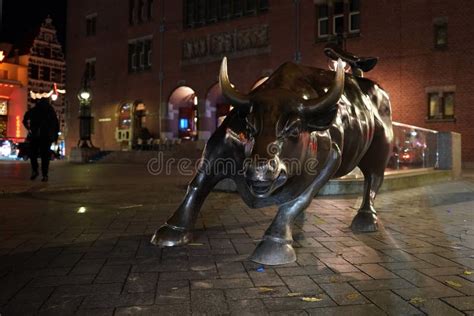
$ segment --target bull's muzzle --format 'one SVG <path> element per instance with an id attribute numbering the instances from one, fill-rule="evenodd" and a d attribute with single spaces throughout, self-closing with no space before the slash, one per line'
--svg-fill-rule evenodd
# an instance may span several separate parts
<path id="1" fill-rule="evenodd" d="M 284 164 L 277 157 L 270 159 L 254 159 L 250 165 L 246 169 L 245 177 L 251 193 L 256 197 L 263 198 L 270 196 L 274 191 L 280 187 L 287 181 L 288 177 Z"/>

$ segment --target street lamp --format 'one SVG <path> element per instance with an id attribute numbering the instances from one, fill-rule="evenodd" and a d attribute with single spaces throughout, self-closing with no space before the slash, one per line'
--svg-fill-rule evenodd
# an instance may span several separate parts
<path id="1" fill-rule="evenodd" d="M 77 147 L 80 148 L 94 148 L 91 140 L 92 128 L 91 104 L 92 96 L 89 86 L 88 77 L 86 72 L 83 78 L 81 87 L 77 95 L 79 102 L 80 106 L 79 117 L 80 123 L 79 130 L 80 138 Z"/>

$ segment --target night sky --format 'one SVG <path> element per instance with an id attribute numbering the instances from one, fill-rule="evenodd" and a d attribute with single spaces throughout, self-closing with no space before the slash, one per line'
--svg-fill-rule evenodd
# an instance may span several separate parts
<path id="1" fill-rule="evenodd" d="M 49 14 L 53 20 L 53 24 L 58 31 L 58 36 L 59 40 L 63 46 L 63 50 L 65 50 L 66 16 L 66 10 L 67 0 L 14 0 L 3 0 L 3 8 L 2 13 L 3 17 L 2 26 L 0 37 L 0 41 L 5 42 L 9 42 L 17 46 L 21 46 L 32 39 L 36 36 L 42 23 Z"/>

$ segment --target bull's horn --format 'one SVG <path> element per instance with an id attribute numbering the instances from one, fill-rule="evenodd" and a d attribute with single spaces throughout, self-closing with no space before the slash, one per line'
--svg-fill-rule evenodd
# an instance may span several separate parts
<path id="1" fill-rule="evenodd" d="M 219 76 L 219 84 L 222 92 L 225 97 L 230 101 L 232 105 L 236 106 L 241 105 L 249 105 L 250 103 L 248 96 L 240 92 L 234 88 L 231 84 L 228 76 L 227 67 L 227 59 L 225 56 L 222 61 Z"/>
<path id="2" fill-rule="evenodd" d="M 307 114 L 314 114 L 324 112 L 334 107 L 339 100 L 343 92 L 344 86 L 345 73 L 343 63 L 341 59 L 338 59 L 336 72 L 335 79 L 332 85 L 326 94 L 318 98 L 306 100 L 303 105 L 302 111 Z"/>

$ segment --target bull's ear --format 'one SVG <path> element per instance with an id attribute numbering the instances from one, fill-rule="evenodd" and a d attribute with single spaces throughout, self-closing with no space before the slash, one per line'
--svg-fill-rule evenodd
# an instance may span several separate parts
<path id="1" fill-rule="evenodd" d="M 336 116 L 338 111 L 338 106 L 334 107 L 328 111 L 321 113 L 315 114 L 310 117 L 306 118 L 307 119 L 307 123 L 308 129 L 312 130 L 321 131 L 325 130 L 329 128 L 333 122 Z"/>

